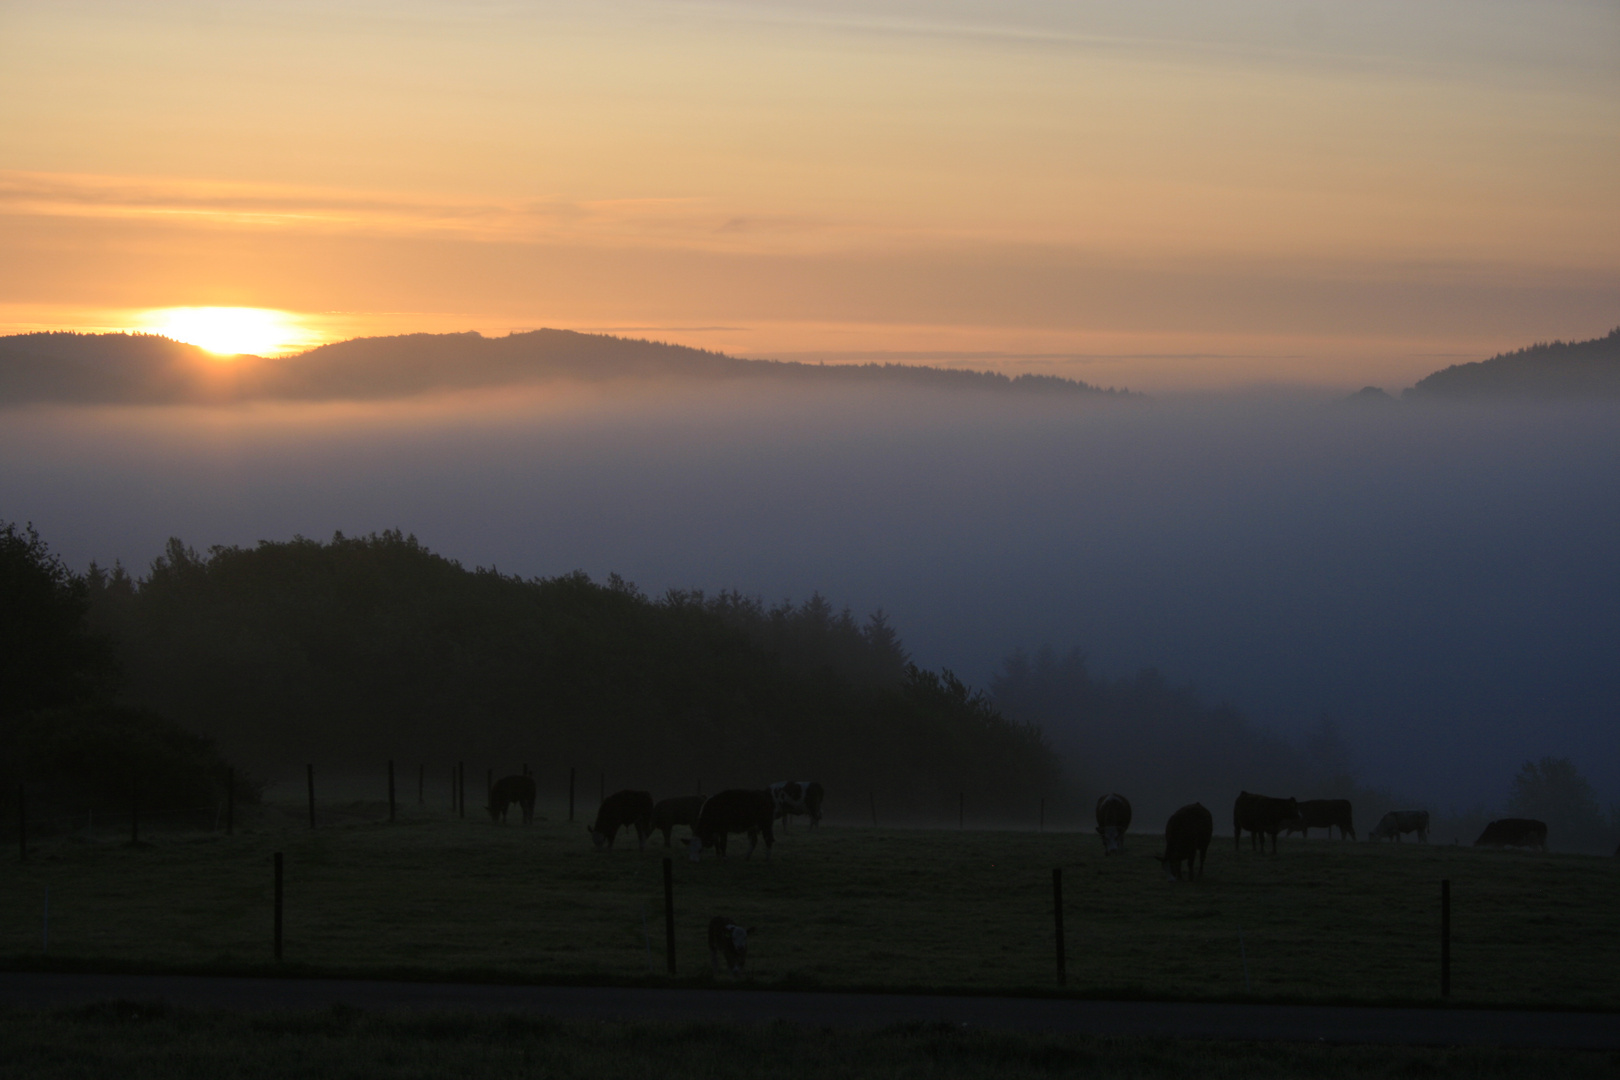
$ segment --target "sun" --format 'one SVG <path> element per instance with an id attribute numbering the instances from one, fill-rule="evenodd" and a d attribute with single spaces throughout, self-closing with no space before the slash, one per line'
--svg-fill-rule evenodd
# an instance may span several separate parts
<path id="1" fill-rule="evenodd" d="M 220 356 L 250 355 L 274 355 L 298 349 L 308 343 L 308 335 L 291 313 L 272 309 L 241 307 L 182 307 L 156 310 L 146 313 L 143 329 L 193 345 Z"/>

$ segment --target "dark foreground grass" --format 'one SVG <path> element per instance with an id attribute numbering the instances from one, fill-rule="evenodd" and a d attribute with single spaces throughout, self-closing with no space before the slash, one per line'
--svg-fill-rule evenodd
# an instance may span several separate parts
<path id="1" fill-rule="evenodd" d="M 1457 846 L 1285 840 L 1277 856 L 1234 851 L 1230 836 L 1216 839 L 1204 881 L 1171 884 L 1150 857 L 1161 838 L 1132 835 L 1122 857 L 1104 859 L 1094 835 L 798 827 L 779 841 L 773 859 L 673 860 L 681 979 L 707 979 L 706 924 L 717 913 L 755 927 L 748 968 L 756 986 L 1055 993 L 1050 869 L 1064 869 L 1069 992 L 1097 996 L 1438 1004 L 1440 880 L 1453 881 L 1452 1003 L 1620 1010 L 1620 859 L 1486 851 Z M 157 835 L 138 848 L 114 838 L 65 837 L 38 844 L 28 863 L 0 866 L 0 961 L 19 967 L 41 962 L 45 892 L 50 893 L 50 964 L 82 969 L 263 971 L 271 967 L 271 852 L 286 857 L 286 969 L 306 973 L 569 982 L 664 983 L 661 847 L 595 852 L 582 826 L 545 821 L 528 828 L 422 814 L 395 825 L 358 823 L 310 829 L 272 810 L 240 834 Z M 387 814 L 375 805 L 350 807 L 354 821 Z"/>
<path id="2" fill-rule="evenodd" d="M 455 1076 L 459 1080 L 592 1077 L 724 1080 L 905 1078 L 1122 1077 L 1343 1077 L 1552 1077 L 1567 1080 L 1620 1076 L 1620 1055 L 1608 1053 L 1383 1047 L 1040 1035 L 961 1029 L 935 1024 L 914 1024 L 869 1031 L 834 1031 L 781 1023 L 752 1026 L 683 1023 L 555 1021 L 524 1016 L 375 1014 L 345 1008 L 313 1013 L 241 1014 L 187 1011 L 121 1002 L 53 1012 L 0 1011 L 0 1075 L 16 1080 L 118 1077 L 122 1080 L 183 1080 L 198 1077 L 406 1080 Z"/>

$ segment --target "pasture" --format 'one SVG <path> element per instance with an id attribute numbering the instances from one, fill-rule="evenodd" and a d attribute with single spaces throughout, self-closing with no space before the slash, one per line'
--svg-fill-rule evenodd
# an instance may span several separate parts
<path id="1" fill-rule="evenodd" d="M 1067 993 L 1101 996 L 1419 1003 L 1439 1001 L 1440 880 L 1452 882 L 1452 999 L 1453 1003 L 1620 1009 L 1620 859 L 1426 845 L 1284 839 L 1279 856 L 1234 851 L 1230 834 L 1216 836 L 1204 881 L 1171 884 L 1151 858 L 1163 838 L 1133 832 L 1122 855 L 1105 859 L 1095 834 L 822 827 L 813 831 L 800 822 L 779 838 L 773 858 L 745 860 L 746 838 L 734 837 L 732 859 L 692 862 L 673 849 L 679 982 L 708 980 L 707 920 L 722 913 L 751 926 L 749 979 L 763 986 L 1056 993 L 1050 869 L 1064 869 Z M 236 833 L 159 833 L 135 848 L 124 838 L 69 835 L 38 841 L 25 864 L 12 853 L 0 882 L 0 956 L 9 964 L 250 971 L 272 968 L 272 851 L 285 852 L 285 967 L 306 972 L 567 982 L 665 983 L 661 842 L 641 854 L 622 832 L 615 852 L 594 852 L 582 822 L 495 826 L 481 812 L 462 821 L 413 808 L 397 822 L 305 827 L 298 807 L 270 805 Z M 386 806 L 350 804 L 350 821 L 386 818 Z M 46 889 L 49 893 L 49 952 L 42 956 Z"/>

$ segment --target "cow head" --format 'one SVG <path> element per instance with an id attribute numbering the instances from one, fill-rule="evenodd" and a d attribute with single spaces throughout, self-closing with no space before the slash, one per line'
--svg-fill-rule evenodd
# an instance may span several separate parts
<path id="1" fill-rule="evenodd" d="M 1107 826 L 1097 826 L 1096 831 L 1102 839 L 1105 850 L 1105 856 L 1123 852 L 1123 828 L 1114 824 Z"/>
<path id="2" fill-rule="evenodd" d="M 698 837 L 694 836 L 688 842 L 687 847 L 689 860 L 695 862 L 699 861 L 704 847 L 703 841 Z"/>
<path id="3" fill-rule="evenodd" d="M 596 850 L 602 850 L 605 846 L 608 839 L 608 834 L 599 831 L 592 826 L 587 826 L 587 829 L 591 836 Z"/>

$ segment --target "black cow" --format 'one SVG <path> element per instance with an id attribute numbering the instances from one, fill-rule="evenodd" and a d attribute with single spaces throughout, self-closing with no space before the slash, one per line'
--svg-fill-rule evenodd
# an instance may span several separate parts
<path id="1" fill-rule="evenodd" d="M 638 837 L 638 849 L 644 851 L 646 840 L 651 831 L 653 801 L 650 793 L 644 791 L 622 790 L 604 799 L 599 809 L 595 824 L 588 828 L 597 849 L 612 848 L 620 827 L 633 827 Z"/>
<path id="2" fill-rule="evenodd" d="M 1172 879 L 1181 880 L 1180 863 L 1187 862 L 1188 880 L 1202 877 L 1207 851 L 1213 835 L 1213 817 L 1210 811 L 1198 802 L 1181 807 L 1170 818 L 1165 827 L 1165 855 L 1156 857 Z"/>
<path id="3" fill-rule="evenodd" d="M 693 837 L 689 844 L 689 856 L 694 862 L 699 859 L 704 848 L 712 847 L 722 858 L 726 857 L 728 834 L 747 832 L 750 842 L 747 858 L 751 856 L 757 845 L 759 834 L 763 834 L 768 860 L 774 841 L 773 821 L 775 814 L 775 804 L 768 790 L 728 789 L 706 799 L 700 810 Z"/>
<path id="4" fill-rule="evenodd" d="M 1132 810 L 1128 800 L 1116 792 L 1099 797 L 1095 808 L 1096 830 L 1103 842 L 1105 855 L 1123 852 L 1123 837 L 1131 822 Z"/>
<path id="5" fill-rule="evenodd" d="M 1299 819 L 1299 807 L 1296 798 L 1277 798 L 1255 795 L 1242 791 L 1235 801 L 1233 810 L 1235 835 L 1234 840 L 1235 848 L 1240 851 L 1240 840 L 1244 831 L 1251 832 L 1251 844 L 1264 853 L 1266 834 L 1271 836 L 1273 854 L 1277 849 L 1278 834 L 1285 825 Z"/>
<path id="6" fill-rule="evenodd" d="M 1533 819 L 1507 818 L 1490 822 L 1473 846 L 1516 847 L 1528 847 L 1546 851 L 1547 826 L 1544 822 Z"/>
<path id="7" fill-rule="evenodd" d="M 769 789 L 775 808 L 775 817 L 782 819 L 785 830 L 789 815 L 805 815 L 810 817 L 813 828 L 822 818 L 821 809 L 824 793 L 822 785 L 815 781 L 774 782 Z"/>
<path id="8" fill-rule="evenodd" d="M 1369 836 L 1369 840 L 1389 839 L 1393 838 L 1400 842 L 1402 835 L 1408 833 L 1416 833 L 1420 841 L 1426 842 L 1430 821 L 1429 811 L 1424 810 L 1399 810 L 1386 812 Z"/>
<path id="9" fill-rule="evenodd" d="M 708 930 L 708 942 L 711 955 L 711 962 L 714 973 L 719 974 L 721 955 L 725 956 L 726 968 L 736 977 L 742 976 L 747 954 L 747 936 L 751 929 L 740 926 L 724 916 L 717 915 L 711 919 Z"/>
<path id="10" fill-rule="evenodd" d="M 1285 833 L 1301 832 L 1307 839 L 1310 827 L 1326 829 L 1330 839 L 1334 826 L 1340 830 L 1340 838 L 1356 838 L 1352 820 L 1352 806 L 1348 800 L 1338 799 L 1334 800 L 1308 800 L 1299 802 L 1300 818 L 1286 826 Z"/>
<path id="11" fill-rule="evenodd" d="M 692 795 L 661 800 L 653 806 L 651 825 L 653 831 L 662 831 L 667 849 L 671 845 L 671 835 L 674 827 L 680 825 L 695 826 L 701 806 L 705 800 L 702 795 Z"/>
<path id="12" fill-rule="evenodd" d="M 493 821 L 506 822 L 508 809 L 514 802 L 521 807 L 524 825 L 532 823 L 536 798 L 536 786 L 532 777 L 527 775 L 513 775 L 502 778 L 494 784 L 490 791 L 489 805 L 486 807 Z"/>

